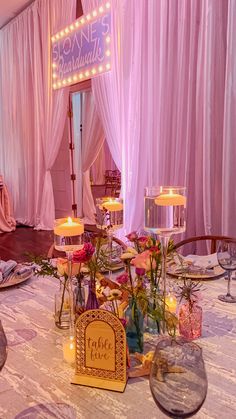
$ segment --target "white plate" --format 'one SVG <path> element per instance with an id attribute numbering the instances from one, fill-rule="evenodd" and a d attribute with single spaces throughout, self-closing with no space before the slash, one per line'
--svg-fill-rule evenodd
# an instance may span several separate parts
<path id="1" fill-rule="evenodd" d="M 185 278 L 189 279 L 198 280 L 213 280 L 222 277 L 225 273 L 225 272 L 220 266 L 216 266 L 212 271 L 211 273 L 209 269 L 206 273 L 202 273 L 202 270 L 198 272 L 190 272 L 192 271 L 186 272 L 175 272 L 176 266 L 177 265 L 173 265 L 167 272 L 168 275 L 181 279 L 185 279 Z"/>
<path id="2" fill-rule="evenodd" d="M 33 269 L 31 272 L 26 272 L 25 274 L 19 275 L 18 275 L 14 272 L 12 272 L 7 279 L 3 282 L 0 281 L 0 289 L 17 285 L 27 280 L 32 277 L 33 273 Z M 23 265 L 17 265 L 17 267 L 15 268 L 23 267 Z"/>

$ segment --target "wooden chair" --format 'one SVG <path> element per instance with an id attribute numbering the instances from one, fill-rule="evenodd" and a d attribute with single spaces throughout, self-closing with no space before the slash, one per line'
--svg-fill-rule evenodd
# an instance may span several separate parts
<path id="1" fill-rule="evenodd" d="M 189 244 L 195 244 L 198 242 L 205 242 L 210 241 L 210 252 L 211 254 L 216 252 L 217 250 L 217 242 L 224 239 L 224 240 L 228 240 L 234 242 L 236 242 L 236 238 L 234 238 L 226 236 L 221 236 L 208 235 L 204 236 L 199 236 L 191 237 L 181 241 L 180 242 L 175 244 L 175 250 L 180 249 L 180 248 Z"/>
<path id="2" fill-rule="evenodd" d="M 113 170 L 106 170 L 105 173 L 105 195 L 107 192 L 107 190 L 110 190 L 110 195 L 113 196 L 117 196 L 118 192 L 119 193 L 121 186 L 121 175 L 119 171 L 117 170 L 111 171 Z"/>

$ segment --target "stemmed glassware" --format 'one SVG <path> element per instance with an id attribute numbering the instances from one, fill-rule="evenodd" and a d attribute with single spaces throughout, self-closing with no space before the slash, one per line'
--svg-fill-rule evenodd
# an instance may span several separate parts
<path id="1" fill-rule="evenodd" d="M 56 219 L 54 222 L 54 245 L 56 250 L 63 251 L 66 253 L 68 264 L 68 279 L 67 283 L 69 296 L 70 314 L 70 318 L 69 323 L 70 335 L 73 335 L 74 331 L 74 311 L 73 304 L 72 269 L 72 260 L 73 252 L 82 248 L 84 240 L 84 226 L 79 218 L 73 218 L 69 217 L 67 218 Z M 64 289 L 65 290 L 65 284 Z"/>
<path id="2" fill-rule="evenodd" d="M 193 342 L 190 342 L 181 337 L 172 338 L 170 337 L 164 337 L 157 345 L 152 364 L 150 375 L 150 388 L 154 399 L 158 407 L 168 416 L 174 418 L 185 418 L 190 417 L 196 413 L 201 407 L 206 397 L 207 391 L 207 378 L 201 348 Z"/>
<path id="3" fill-rule="evenodd" d="M 231 283 L 231 276 L 233 271 L 236 270 L 236 242 L 233 242 L 229 240 L 226 239 L 224 240 L 219 241 L 217 249 L 217 256 L 219 265 L 225 270 L 227 271 L 228 275 L 228 280 L 227 291 L 226 295 L 220 295 L 219 294 L 218 299 L 224 302 L 231 303 L 236 303 L 236 297 L 231 295 L 230 287 Z"/>
<path id="4" fill-rule="evenodd" d="M 159 234 L 162 251 L 162 281 L 163 285 L 164 311 L 165 313 L 166 299 L 166 267 L 167 253 L 169 241 L 172 234 L 179 234 L 184 232 L 186 227 L 186 187 L 164 186 L 145 187 L 145 229 L 155 234 Z M 162 326 L 165 330 L 165 321 Z"/>
<path id="5" fill-rule="evenodd" d="M 114 232 L 119 229 L 123 227 L 123 199 L 114 197 L 104 197 L 96 199 L 96 224 L 98 228 L 106 231 L 108 237 L 109 259 L 109 272 L 111 278 L 112 276 L 112 254 L 113 252 L 112 247 L 112 243 Z"/>
<path id="6" fill-rule="evenodd" d="M 6 361 L 7 357 L 7 341 L 2 324 L 0 319 L 0 371 L 1 371 Z"/>

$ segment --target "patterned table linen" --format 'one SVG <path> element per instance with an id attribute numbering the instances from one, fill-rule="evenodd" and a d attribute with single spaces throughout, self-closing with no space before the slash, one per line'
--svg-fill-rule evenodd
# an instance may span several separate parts
<path id="1" fill-rule="evenodd" d="M 70 419 L 80 418 L 85 419 L 108 419 L 112 418 L 123 419 L 161 419 L 166 417 L 156 406 L 150 393 L 148 380 L 144 378 L 130 380 L 123 394 L 93 388 L 71 385 L 69 380 L 73 375 L 73 368 L 63 361 L 61 341 L 66 332 L 61 331 L 54 326 L 53 312 L 54 308 L 54 295 L 58 286 L 57 280 L 52 278 L 34 278 L 19 286 L 0 291 L 0 315 L 9 343 L 8 359 L 0 375 L 0 419 L 45 419 L 49 418 Z M 236 304 L 223 303 L 217 300 L 217 294 L 226 292 L 226 282 L 223 278 L 212 282 L 204 282 L 203 298 L 201 303 L 203 307 L 203 337 L 196 342 L 202 347 L 208 376 L 208 391 L 207 398 L 201 410 L 194 417 L 200 419 L 213 418 L 236 419 Z M 150 349 L 151 341 L 155 343 L 155 338 L 147 337 L 146 349 Z M 236 282 L 232 283 L 232 293 L 236 294 Z"/>

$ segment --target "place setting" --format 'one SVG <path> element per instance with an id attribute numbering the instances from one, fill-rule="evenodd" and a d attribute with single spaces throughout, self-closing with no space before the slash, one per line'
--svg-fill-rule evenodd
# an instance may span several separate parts
<path id="1" fill-rule="evenodd" d="M 28 264 L 20 264 L 13 260 L 3 261 L 0 260 L 0 289 L 9 287 L 17 285 L 22 283 L 29 279 L 33 276 L 34 270 L 34 269 L 30 263 Z"/>

